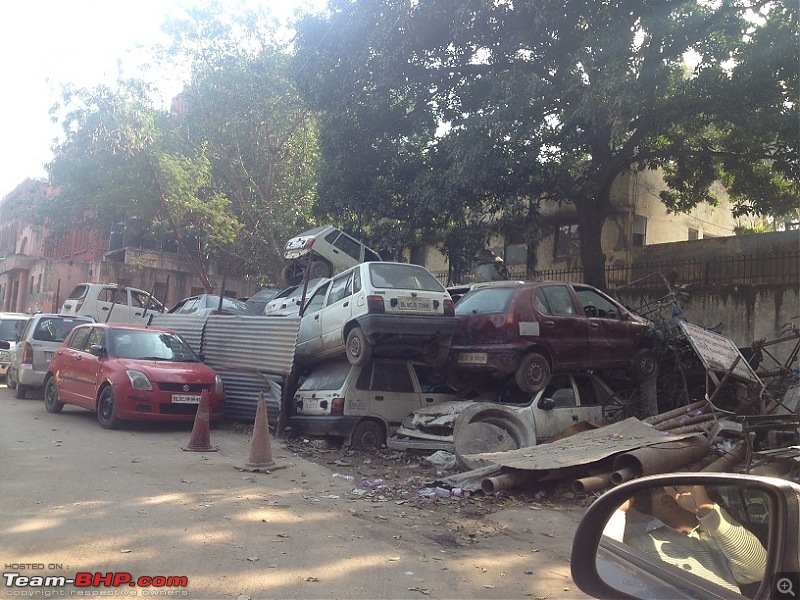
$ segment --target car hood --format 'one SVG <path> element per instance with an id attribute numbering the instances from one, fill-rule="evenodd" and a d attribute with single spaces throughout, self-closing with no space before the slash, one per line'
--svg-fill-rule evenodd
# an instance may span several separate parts
<path id="1" fill-rule="evenodd" d="M 213 369 L 202 363 L 190 363 L 149 360 L 125 359 L 114 359 L 124 368 L 143 372 L 150 379 L 156 381 L 177 383 L 188 382 L 186 383 L 214 382 L 216 373 Z"/>

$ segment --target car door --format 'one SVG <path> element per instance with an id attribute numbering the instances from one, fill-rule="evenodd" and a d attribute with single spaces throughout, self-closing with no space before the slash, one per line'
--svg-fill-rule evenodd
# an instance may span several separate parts
<path id="1" fill-rule="evenodd" d="M 300 323 L 296 346 L 296 354 L 299 356 L 313 356 L 322 350 L 322 330 L 321 311 L 325 304 L 327 294 L 329 287 L 329 282 L 318 288 L 310 298 Z"/>
<path id="2" fill-rule="evenodd" d="M 99 346 L 106 349 L 106 328 L 93 327 L 81 350 L 75 349 L 75 366 L 72 375 L 72 383 L 75 401 L 82 406 L 94 410 L 95 406 L 97 383 L 102 362 L 106 358 L 93 354 L 88 350 L 92 346 Z"/>
<path id="3" fill-rule="evenodd" d="M 585 314 L 589 324 L 588 331 L 588 340 L 589 356 L 594 366 L 601 367 L 628 364 L 638 344 L 638 338 L 632 329 L 630 321 L 624 318 L 627 312 L 615 302 L 595 289 L 588 286 L 572 285 L 581 307 L 581 311 Z"/>
<path id="4" fill-rule="evenodd" d="M 99 289 L 97 293 L 96 307 L 94 315 L 98 322 L 119 322 L 126 323 L 130 317 L 130 309 L 129 296 L 127 288 L 115 286 L 106 286 Z M 91 301 L 87 297 L 87 302 Z"/>
<path id="5" fill-rule="evenodd" d="M 582 420 L 583 414 L 579 397 L 579 392 L 573 376 L 569 374 L 557 374 L 552 376 L 548 386 L 538 393 L 530 405 L 520 412 L 528 412 L 528 418 L 535 428 L 537 443 L 546 440 L 555 436 Z"/>
<path id="6" fill-rule="evenodd" d="M 551 353 L 553 371 L 561 371 L 582 366 L 588 357 L 588 319 L 579 312 L 571 290 L 567 284 L 548 284 L 535 287 L 533 301 L 537 315 L 535 322 L 525 322 L 520 318 L 520 335 L 532 343 L 543 343 Z"/>
<path id="7" fill-rule="evenodd" d="M 131 324 L 142 325 L 146 324 L 152 313 L 156 313 L 163 312 L 163 306 L 158 300 L 147 293 L 140 290 L 129 289 L 129 295 Z"/>
<path id="8" fill-rule="evenodd" d="M 81 351 L 85 346 L 92 328 L 87 326 L 76 328 L 67 342 L 56 351 L 51 366 L 57 379 L 59 395 L 63 401 L 71 403 L 80 403 L 77 399 L 77 388 L 76 381 Z"/>
<path id="9" fill-rule="evenodd" d="M 362 368 L 356 383 L 356 390 L 345 398 L 345 415 L 371 415 L 378 416 L 392 426 L 398 426 L 407 415 L 420 407 L 420 397 L 407 362 L 373 361 Z"/>
<path id="10" fill-rule="evenodd" d="M 329 290 L 325 302 L 325 306 L 319 311 L 320 323 L 321 350 L 328 353 L 337 351 L 344 346 L 343 328 L 349 322 L 352 312 L 352 297 L 354 292 L 353 279 L 353 269 L 331 279 Z"/>

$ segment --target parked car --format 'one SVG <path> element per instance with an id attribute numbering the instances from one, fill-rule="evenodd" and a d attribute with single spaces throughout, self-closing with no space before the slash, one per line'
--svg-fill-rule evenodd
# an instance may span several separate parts
<path id="1" fill-rule="evenodd" d="M 319 287 L 327 283 L 330 280 L 326 278 L 316 278 L 308 281 L 307 284 L 300 284 L 291 286 L 283 290 L 267 303 L 262 313 L 267 316 L 297 316 L 303 303 L 303 291 L 304 285 L 306 286 L 306 292 L 304 297 L 306 302 Z"/>
<path id="2" fill-rule="evenodd" d="M 260 290 L 251 296 L 243 300 L 247 305 L 251 307 L 256 314 L 263 314 L 265 308 L 268 302 L 274 299 L 282 290 L 281 288 L 269 287 Z"/>
<path id="3" fill-rule="evenodd" d="M 300 362 L 311 363 L 344 354 L 353 365 L 365 365 L 373 355 L 413 358 L 421 358 L 432 365 L 441 365 L 446 361 L 452 335 L 458 325 L 451 296 L 434 276 L 422 266 L 404 263 L 382 262 L 368 262 L 357 265 L 332 278 L 327 286 L 320 287 L 310 298 L 302 318 L 298 335 L 295 356 Z"/>
<path id="4" fill-rule="evenodd" d="M 139 324 L 143 325 L 147 323 L 150 315 L 154 312 L 164 312 L 164 305 L 147 291 L 115 284 L 89 283 L 81 283 L 74 288 L 62 305 L 60 314 L 83 315 L 91 317 L 98 322 L 106 322 Z"/>
<path id="5" fill-rule="evenodd" d="M 25 398 L 29 388 L 43 388 L 46 373 L 51 359 L 73 328 L 81 324 L 95 322 L 91 317 L 48 313 L 38 313 L 29 318 L 20 336 L 12 356 L 7 375 L 8 388 L 15 389 L 17 398 Z"/>
<path id="6" fill-rule="evenodd" d="M 202 294 L 186 298 L 180 301 L 167 312 L 170 314 L 193 315 L 197 316 L 222 315 L 256 315 L 258 314 L 252 306 L 243 301 L 231 297 L 223 296 L 221 309 L 220 306 L 220 295 Z"/>
<path id="7" fill-rule="evenodd" d="M 362 366 L 352 366 L 346 359 L 338 359 L 317 365 L 304 380 L 295 394 L 292 415 L 289 420 L 292 431 L 305 435 L 323 435 L 343 438 L 346 445 L 364 449 L 379 448 L 385 444 L 386 438 L 410 412 L 422 407 L 434 405 L 454 398 L 454 390 L 449 385 L 443 372 L 420 363 L 406 361 L 374 360 Z"/>
<path id="8" fill-rule="evenodd" d="M 8 342 L 8 348 L 0 346 L 0 379 L 5 379 L 7 374 L 14 348 L 23 329 L 30 316 L 29 314 L 21 313 L 0 312 L 0 341 Z"/>
<path id="9" fill-rule="evenodd" d="M 362 262 L 382 260 L 380 256 L 361 242 L 332 226 L 320 226 L 304 232 L 290 239 L 285 246 L 284 257 L 287 263 L 283 270 L 283 278 L 289 286 L 298 284 L 302 281 L 307 267 L 309 271 L 309 278 L 330 278 L 335 274 Z M 308 256 L 313 250 L 313 256 Z"/>
<path id="10" fill-rule="evenodd" d="M 224 391 L 221 377 L 201 360 L 179 335 L 166 329 L 108 324 L 92 324 L 76 327 L 54 356 L 45 378 L 44 404 L 48 413 L 58 413 L 68 404 L 96 412 L 99 423 L 106 429 L 116 429 L 124 420 L 194 422 L 202 393 L 207 390 L 209 396 L 209 420 L 212 425 L 222 420 L 224 408 Z"/>
<path id="11" fill-rule="evenodd" d="M 495 438 L 499 442 L 505 443 L 503 439 L 519 444 L 532 445 L 550 440 L 578 423 L 604 424 L 604 407 L 616 395 L 603 380 L 591 373 L 555 374 L 546 388 L 523 402 L 497 402 L 495 398 L 482 393 L 474 400 L 459 399 L 416 410 L 405 418 L 401 425 L 387 441 L 387 446 L 391 449 L 400 451 L 413 450 L 443 450 L 454 453 L 456 448 L 454 441 L 455 425 L 457 420 L 468 419 L 469 423 L 488 422 L 502 430 Z M 468 446 L 474 441 L 468 438 L 465 442 Z"/>
<path id="12" fill-rule="evenodd" d="M 657 363 L 650 339 L 651 325 L 649 321 L 633 313 L 594 287 L 582 283 L 543 282 L 494 282 L 490 286 L 474 289 L 461 298 L 454 311 L 461 324 L 453 337 L 450 358 L 452 381 L 458 387 L 466 386 L 475 375 L 491 375 L 496 378 L 512 377 L 521 391 L 532 394 L 546 388 L 552 373 L 593 369 L 609 369 L 629 367 L 638 380 L 651 377 L 657 373 Z"/>
<path id="13" fill-rule="evenodd" d="M 575 532 L 570 563 L 573 580 L 583 592 L 597 598 L 636 598 L 661 600 L 707 598 L 794 598 L 800 588 L 800 485 L 784 479 L 749 474 L 695 473 L 672 473 L 638 478 L 615 487 L 605 493 L 590 506 Z M 690 516 L 698 524 L 693 528 L 685 523 L 679 530 L 664 524 L 676 518 L 676 513 Z M 700 493 L 707 503 L 693 504 Z M 657 496 L 665 506 L 653 504 Z M 666 514 L 670 505 L 672 515 Z"/>

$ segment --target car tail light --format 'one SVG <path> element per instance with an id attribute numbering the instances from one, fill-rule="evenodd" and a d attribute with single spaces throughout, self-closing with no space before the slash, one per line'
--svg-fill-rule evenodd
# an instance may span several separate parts
<path id="1" fill-rule="evenodd" d="M 331 409 L 330 414 L 342 415 L 344 412 L 344 398 L 336 397 L 332 399 L 331 405 Z"/>
<path id="2" fill-rule="evenodd" d="M 25 342 L 23 347 L 22 364 L 33 364 L 33 348 L 29 342 Z"/>
<path id="3" fill-rule="evenodd" d="M 454 302 L 450 299 L 445 299 L 443 302 L 444 316 L 454 316 Z"/>
<path id="4" fill-rule="evenodd" d="M 76 299 L 74 307 L 74 312 L 78 314 L 84 302 L 85 296 L 84 298 Z"/>
<path id="5" fill-rule="evenodd" d="M 305 243 L 303 247 L 304 249 L 308 249 L 312 248 L 313 244 L 314 244 L 315 238 L 309 238 Z"/>
<path id="6" fill-rule="evenodd" d="M 368 313 L 385 313 L 385 309 L 384 298 L 379 295 L 369 295 L 367 298 Z"/>

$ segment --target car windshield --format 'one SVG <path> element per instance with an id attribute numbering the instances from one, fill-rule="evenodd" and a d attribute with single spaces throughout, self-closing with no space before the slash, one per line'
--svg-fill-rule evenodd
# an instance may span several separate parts
<path id="1" fill-rule="evenodd" d="M 455 315 L 483 314 L 501 314 L 507 312 L 510 304 L 518 288 L 500 287 L 475 290 L 463 296 L 455 306 Z"/>
<path id="2" fill-rule="evenodd" d="M 151 330 L 114 330 L 110 335 L 109 355 L 113 357 L 130 359 L 153 360 L 179 362 L 197 362 L 198 358 L 191 348 L 178 336 L 167 332 Z"/>
<path id="3" fill-rule="evenodd" d="M 322 366 L 314 370 L 298 389 L 300 390 L 336 390 L 342 387 L 351 367 L 348 362 L 342 361 Z"/>
<path id="4" fill-rule="evenodd" d="M 72 319 L 60 317 L 49 317 L 40 319 L 33 332 L 32 337 L 35 340 L 45 342 L 63 342 L 74 327 L 80 324 L 88 322 L 86 320 Z"/>
<path id="5" fill-rule="evenodd" d="M 27 319 L 2 319 L 0 322 L 0 340 L 9 341 L 15 341 L 27 322 Z"/>
<path id="6" fill-rule="evenodd" d="M 416 265 L 406 264 L 378 263 L 369 263 L 369 272 L 371 283 L 374 288 L 402 289 L 441 292 L 446 291 L 441 283 L 428 271 L 424 268 Z"/>

